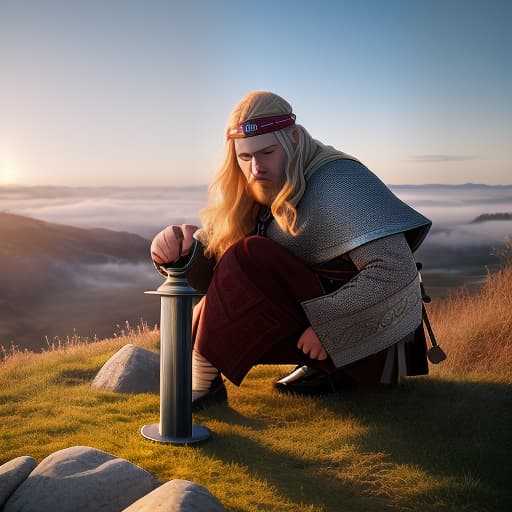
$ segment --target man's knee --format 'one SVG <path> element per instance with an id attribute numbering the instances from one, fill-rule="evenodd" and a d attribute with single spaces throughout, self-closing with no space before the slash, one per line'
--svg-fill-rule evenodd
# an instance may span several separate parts
<path id="1" fill-rule="evenodd" d="M 231 265 L 235 259 L 239 267 L 246 268 L 257 268 L 261 269 L 274 264 L 279 255 L 284 249 L 277 243 L 267 238 L 259 236 L 251 236 L 243 238 L 228 249 L 219 263 L 221 265 Z"/>
<path id="2" fill-rule="evenodd" d="M 249 236 L 237 243 L 235 249 L 235 253 L 238 259 L 247 262 L 258 267 L 265 267 L 271 265 L 273 266 L 276 262 L 286 250 L 276 242 L 270 239 L 260 236 Z"/>

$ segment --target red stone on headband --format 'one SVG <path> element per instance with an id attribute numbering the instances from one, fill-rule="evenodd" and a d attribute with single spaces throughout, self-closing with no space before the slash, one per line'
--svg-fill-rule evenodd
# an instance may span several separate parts
<path id="1" fill-rule="evenodd" d="M 279 115 L 263 117 L 248 120 L 236 127 L 228 129 L 226 135 L 227 139 L 245 138 L 259 135 L 279 130 L 288 126 L 295 124 L 296 115 L 292 113 Z"/>

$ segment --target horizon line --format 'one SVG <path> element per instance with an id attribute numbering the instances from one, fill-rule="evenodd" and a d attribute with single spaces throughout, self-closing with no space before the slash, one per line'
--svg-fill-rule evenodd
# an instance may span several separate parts
<path id="1" fill-rule="evenodd" d="M 43 188 L 66 189 L 138 189 L 142 188 L 147 189 L 163 189 L 167 188 L 184 189 L 195 189 L 208 188 L 210 184 L 166 185 L 87 185 L 55 185 L 51 184 L 41 185 L 32 185 L 13 183 L 11 184 L 0 184 L 0 189 L 14 189 Z M 435 182 L 433 183 L 422 183 L 418 184 L 404 183 L 386 183 L 385 185 L 389 187 L 478 187 L 512 187 L 512 183 L 504 184 L 493 184 L 469 182 L 459 183 L 441 183 Z"/>

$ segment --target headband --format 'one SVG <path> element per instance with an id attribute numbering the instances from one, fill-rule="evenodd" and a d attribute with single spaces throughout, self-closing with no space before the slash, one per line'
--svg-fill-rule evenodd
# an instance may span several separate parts
<path id="1" fill-rule="evenodd" d="M 226 135 L 227 139 L 233 139 L 250 137 L 259 135 L 279 130 L 288 126 L 295 124 L 296 115 L 292 113 L 284 114 L 257 118 L 248 120 L 236 127 L 228 128 Z"/>

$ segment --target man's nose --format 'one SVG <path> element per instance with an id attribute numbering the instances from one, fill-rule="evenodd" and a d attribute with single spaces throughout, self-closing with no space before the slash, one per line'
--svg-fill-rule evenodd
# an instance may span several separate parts
<path id="1" fill-rule="evenodd" d="M 251 167 L 251 171 L 253 175 L 256 175 L 261 173 L 262 171 L 260 163 L 258 159 L 254 156 L 252 158 Z"/>

